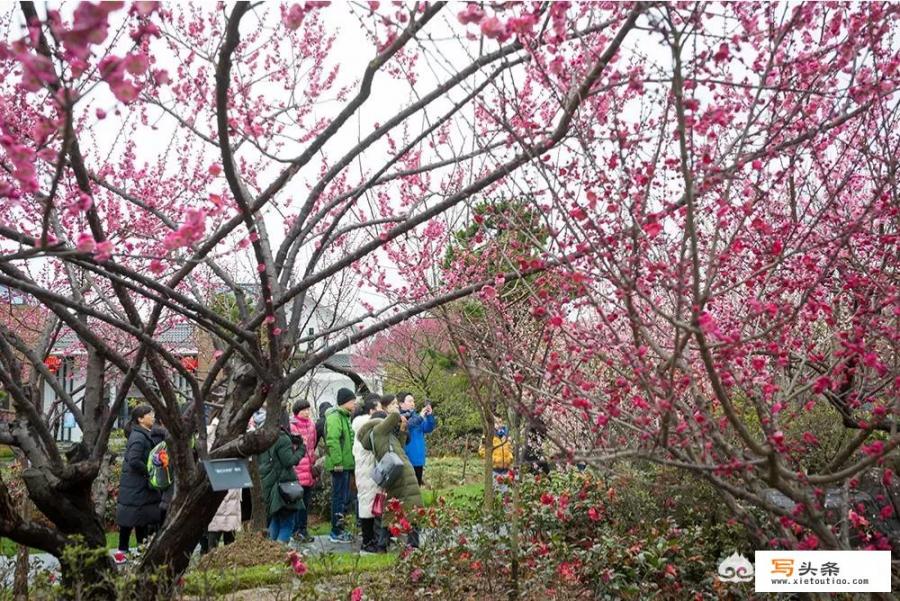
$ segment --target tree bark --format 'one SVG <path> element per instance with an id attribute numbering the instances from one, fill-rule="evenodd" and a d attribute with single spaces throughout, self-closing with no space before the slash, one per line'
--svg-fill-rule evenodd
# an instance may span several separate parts
<path id="1" fill-rule="evenodd" d="M 256 531 L 265 531 L 266 527 L 266 508 L 262 497 L 261 482 L 258 463 L 253 457 L 250 462 L 250 473 L 253 486 L 251 489 L 251 530 Z"/>
<path id="2" fill-rule="evenodd" d="M 146 584 L 135 591 L 135 599 L 147 601 L 174 598 L 176 580 L 187 568 L 194 550 L 227 491 L 213 491 L 204 472 L 200 471 L 193 481 L 181 488 L 177 489 L 165 523 L 153 539 L 137 569 L 146 579 Z"/>
<path id="3" fill-rule="evenodd" d="M 13 595 L 14 601 L 28 601 L 28 583 L 29 561 L 29 546 L 20 544 L 17 548 L 13 588 Z M 25 496 L 22 501 L 21 512 L 22 518 L 27 521 L 31 519 L 31 501 Z M 23 469 L 27 466 L 27 462 L 24 457 L 20 457 L 20 463 Z"/>

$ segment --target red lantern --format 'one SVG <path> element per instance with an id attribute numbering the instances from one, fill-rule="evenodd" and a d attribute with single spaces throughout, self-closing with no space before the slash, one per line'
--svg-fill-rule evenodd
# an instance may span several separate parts
<path id="1" fill-rule="evenodd" d="M 50 372 L 55 374 L 59 369 L 62 362 L 60 358 L 56 356 L 50 355 L 44 361 L 45 366 L 47 367 Z"/>

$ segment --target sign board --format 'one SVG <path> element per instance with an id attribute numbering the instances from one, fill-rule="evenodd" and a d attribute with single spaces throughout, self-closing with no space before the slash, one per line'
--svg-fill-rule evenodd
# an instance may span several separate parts
<path id="1" fill-rule="evenodd" d="M 244 458 L 236 458 L 232 459 L 222 459 L 203 461 L 204 467 L 209 478 L 212 489 L 216 491 L 235 489 L 248 488 L 252 487 L 252 483 L 249 470 L 248 460 Z"/>

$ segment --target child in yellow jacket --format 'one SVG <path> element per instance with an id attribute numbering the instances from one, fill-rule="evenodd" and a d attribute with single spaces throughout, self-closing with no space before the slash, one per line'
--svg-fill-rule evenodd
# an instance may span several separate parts
<path id="1" fill-rule="evenodd" d="M 492 462 L 492 469 L 494 476 L 494 484 L 498 485 L 498 479 L 506 475 L 511 467 L 513 462 L 513 457 L 512 446 L 508 436 L 508 430 L 500 418 L 495 418 L 495 430 L 492 441 L 492 448 L 491 452 Z M 479 453 L 481 457 L 485 456 L 486 450 L 483 443 L 479 449 Z"/>

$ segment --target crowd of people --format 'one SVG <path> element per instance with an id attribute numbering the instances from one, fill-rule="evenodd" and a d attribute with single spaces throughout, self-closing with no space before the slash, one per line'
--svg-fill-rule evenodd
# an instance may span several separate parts
<path id="1" fill-rule="evenodd" d="M 331 491 L 329 540 L 337 545 L 354 542 L 351 526 L 353 517 L 361 534 L 361 553 L 384 553 L 391 542 L 390 532 L 380 520 L 390 499 L 397 499 L 407 516 L 415 516 L 415 509 L 422 506 L 421 492 L 427 455 L 426 435 L 436 428 L 436 419 L 429 401 L 419 410 L 413 393 L 402 391 L 395 395 L 366 394 L 360 399 L 348 388 L 340 388 L 333 404 L 324 401 L 318 408 L 318 419 L 314 422 L 308 400 L 295 401 L 288 412 L 280 412 L 278 435 L 273 445 L 254 459 L 258 465 L 268 538 L 296 547 L 314 541 L 309 531 L 309 510 L 314 490 L 322 484 L 322 477 L 330 477 Z M 122 468 L 116 517 L 119 527 L 119 543 L 115 561 L 126 561 L 132 531 L 139 546 L 161 526 L 175 487 L 166 455 L 166 429 L 156 422 L 152 407 L 143 404 L 133 409 L 126 429 L 127 443 Z M 199 543 L 202 552 L 233 542 L 246 514 L 241 489 L 228 491 Z M 268 418 L 264 409 L 252 417 L 248 429 L 261 428 Z M 412 523 L 405 544 L 416 548 L 419 544 L 418 528 Z M 207 444 L 212 446 L 218 420 L 213 416 L 207 427 Z"/>

